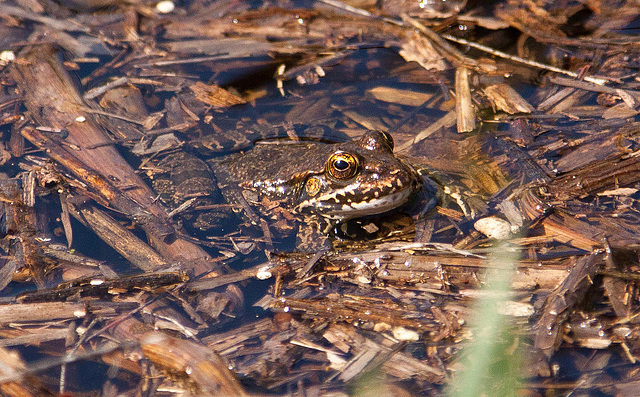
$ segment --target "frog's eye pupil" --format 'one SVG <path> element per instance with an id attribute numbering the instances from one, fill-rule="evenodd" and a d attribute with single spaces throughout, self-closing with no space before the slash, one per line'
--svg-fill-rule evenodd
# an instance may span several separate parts
<path id="1" fill-rule="evenodd" d="M 339 171 L 344 171 L 348 169 L 349 168 L 349 164 L 347 161 L 340 159 L 339 159 L 334 162 L 334 167 Z"/>

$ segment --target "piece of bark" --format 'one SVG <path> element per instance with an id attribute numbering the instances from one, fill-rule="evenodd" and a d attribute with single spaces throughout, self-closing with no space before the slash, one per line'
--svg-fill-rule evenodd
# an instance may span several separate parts
<path id="1" fill-rule="evenodd" d="M 183 33 L 173 34 L 179 40 L 173 41 L 169 41 L 165 44 L 169 51 L 189 54 L 188 59 L 195 63 L 213 59 L 238 58 L 248 57 L 257 55 L 266 54 L 277 48 L 276 43 L 259 40 L 254 40 L 250 38 L 232 37 L 217 37 L 213 38 L 185 40 L 185 37 L 192 37 Z M 194 21 L 185 21 L 183 17 L 176 21 L 177 24 L 190 24 Z M 194 54 L 212 55 L 208 58 L 193 58 Z M 181 64 L 186 59 L 180 59 Z M 178 33 L 180 29 L 175 31 Z"/>
<path id="2" fill-rule="evenodd" d="M 160 332 L 153 331 L 140 336 L 140 346 L 143 354 L 157 366 L 172 373 L 176 373 L 186 376 L 196 385 L 199 395 L 244 396 L 248 395 L 233 373 L 228 369 L 228 365 L 218 354 L 204 346 L 193 342 L 168 336 Z"/>
<path id="3" fill-rule="evenodd" d="M 26 10 L 20 7 L 8 5 L 3 3 L 4 4 L 0 4 L 0 13 L 24 19 L 35 21 L 43 24 L 55 30 L 62 30 L 80 32 L 88 32 L 89 28 L 76 21 L 71 18 L 61 19 L 57 19 L 36 13 L 31 10 Z"/>
<path id="4" fill-rule="evenodd" d="M 214 278 L 204 278 L 189 282 L 187 288 L 192 291 L 200 291 L 212 289 L 229 284 L 243 281 L 252 278 L 264 280 L 272 277 L 273 273 L 277 273 L 282 270 L 277 268 L 268 263 L 261 263 L 261 264 L 229 274 L 225 274 Z"/>
<path id="5" fill-rule="evenodd" d="M 76 251 L 64 249 L 56 244 L 51 245 L 42 245 L 41 248 L 43 255 L 56 261 L 62 270 L 62 280 L 67 281 L 80 278 L 99 276 L 112 278 L 116 278 L 117 274 L 107 265 L 101 261 L 95 260 L 82 255 Z"/>
<path id="6" fill-rule="evenodd" d="M 136 342 L 146 358 L 160 370 L 166 372 L 170 379 L 187 380 L 185 387 L 196 392 L 195 395 L 210 396 L 243 396 L 248 395 L 223 358 L 210 348 L 197 343 L 166 335 L 162 332 L 155 330 L 149 325 L 141 322 L 130 316 L 113 323 L 112 337 L 124 343 Z"/>
<path id="7" fill-rule="evenodd" d="M 152 201 L 153 194 L 121 157 L 113 147 L 102 147 L 90 150 L 83 149 L 88 146 L 106 141 L 108 137 L 98 124 L 94 122 L 92 117 L 84 112 L 85 105 L 70 77 L 63 68 L 56 52 L 51 46 L 41 45 L 21 55 L 23 60 L 13 69 L 13 75 L 25 96 L 25 104 L 34 118 L 42 125 L 56 129 L 65 129 L 69 134 L 64 142 L 78 149 L 69 154 L 82 163 L 98 166 L 103 178 L 115 181 L 120 185 L 128 188 L 127 193 L 140 201 L 142 205 Z M 165 211 L 160 207 L 150 205 L 146 207 L 156 216 L 161 217 Z"/>
<path id="8" fill-rule="evenodd" d="M 90 297 L 99 297 L 104 298 L 110 295 L 114 295 L 146 291 L 157 293 L 171 288 L 186 281 L 186 275 L 178 272 L 162 272 L 158 273 L 144 273 L 140 275 L 119 277 L 112 279 L 98 276 L 85 280 L 76 281 L 69 285 L 60 285 L 55 288 L 26 292 L 19 295 L 16 300 L 21 303 L 34 303 L 39 302 L 48 303 L 58 301 L 65 301 L 75 296 Z"/>
<path id="9" fill-rule="evenodd" d="M 447 286 L 462 290 L 480 286 L 484 276 L 482 270 L 487 268 L 486 259 L 442 252 L 422 253 L 414 249 L 397 251 L 387 250 L 373 250 L 365 252 L 351 252 L 331 254 L 321 266 L 322 274 L 335 275 L 344 280 L 356 281 L 359 277 L 366 275 L 374 281 L 383 281 L 385 285 L 396 286 L 406 289 L 428 290 L 443 293 L 447 292 Z M 521 261 L 511 281 L 511 288 L 520 291 L 537 289 L 541 291 L 554 289 L 565 278 L 567 270 L 565 265 L 557 265 L 553 261 Z M 363 263 L 378 269 L 372 274 L 367 267 L 359 270 L 358 265 Z M 300 266 L 305 263 L 301 259 Z"/>
<path id="10" fill-rule="evenodd" d="M 11 155 L 17 158 L 21 157 L 25 151 L 25 139 L 21 135 L 18 128 L 17 129 L 15 123 L 11 129 L 11 133 L 10 138 L 8 144 L 8 148 Z"/>
<path id="11" fill-rule="evenodd" d="M 22 323 L 36 321 L 69 320 L 84 317 L 86 314 L 85 304 L 72 302 L 45 302 L 41 303 L 30 303 L 18 304 L 0 305 L 0 324 L 4 324 L 12 322 Z"/>
<path id="12" fill-rule="evenodd" d="M 469 71 L 465 66 L 461 66 L 456 69 L 455 78 L 456 105 L 457 125 L 457 131 L 460 133 L 473 131 L 476 126 L 476 117 L 475 110 L 472 103 L 469 76 Z"/>
<path id="13" fill-rule="evenodd" d="M 536 3 L 531 4 L 516 2 L 507 2 L 497 7 L 494 13 L 495 16 L 507 22 L 513 27 L 534 37 L 539 38 L 554 39 L 558 40 L 566 38 L 566 34 L 559 28 L 562 24 L 566 23 L 565 14 L 555 15 L 543 7 L 540 6 Z"/>
<path id="14" fill-rule="evenodd" d="M 509 114 L 524 113 L 531 113 L 534 109 L 520 94 L 507 84 L 495 84 L 484 87 L 483 91 L 496 108 Z"/>
<path id="15" fill-rule="evenodd" d="M 560 201 L 565 201 L 574 198 L 578 198 L 595 194 L 604 190 L 628 186 L 640 181 L 640 157 L 634 156 L 618 156 L 593 163 L 567 173 L 555 179 L 547 185 L 547 191 L 550 196 Z"/>
<path id="16" fill-rule="evenodd" d="M 626 154 L 624 149 L 620 145 L 619 141 L 611 137 L 603 136 L 602 138 L 594 140 L 590 142 L 584 142 L 573 148 L 567 147 L 570 151 L 564 154 L 561 158 L 554 162 L 554 171 L 559 175 L 563 175 L 569 172 L 576 172 L 579 178 L 580 169 L 588 170 L 589 167 L 605 160 Z M 590 131 L 584 131 L 586 134 Z M 588 172 L 585 175 L 590 176 Z"/>
<path id="17" fill-rule="evenodd" d="M 19 186 L 19 180 L 15 179 L 0 179 L 0 216 L 3 220 L 2 231 L 1 229 L 3 239 L 8 234 L 19 233 L 21 230 L 28 229 L 23 223 L 25 219 L 20 219 L 27 214 L 28 218 L 33 216 L 33 209 L 24 205 L 20 199 L 22 196 Z M 5 256 L 5 251 L 0 251 L 4 255 L 0 259 L 0 292 L 11 282 L 18 265 L 15 255 Z M 16 239 L 14 247 L 18 245 L 20 240 Z"/>
<path id="18" fill-rule="evenodd" d="M 636 98 L 640 98 L 640 91 L 632 90 L 622 90 L 585 81 L 562 77 L 557 76 L 553 76 L 548 79 L 553 83 L 560 85 L 582 89 L 584 90 L 597 92 L 606 93 L 614 95 L 620 95 L 622 91 L 626 92 L 628 96 L 629 95 Z"/>
<path id="19" fill-rule="evenodd" d="M 557 209 L 554 213 L 546 217 L 542 222 L 546 235 L 553 236 L 555 240 L 584 250 L 589 251 L 596 247 L 600 246 L 600 243 L 605 234 L 604 230 L 600 229 L 580 220 L 575 218 L 571 215 Z"/>
<path id="20" fill-rule="evenodd" d="M 286 308 L 293 313 L 303 313 L 314 318 L 325 318 L 331 321 L 342 321 L 379 324 L 386 324 L 396 327 L 406 327 L 418 329 L 422 332 L 432 331 L 436 332 L 440 330 L 441 324 L 434 321 L 431 315 L 425 313 L 421 316 L 414 315 L 412 316 L 390 301 L 383 305 L 368 304 L 353 298 L 329 298 L 309 299 L 281 298 L 272 302 L 272 307 L 278 310 Z"/>
<path id="21" fill-rule="evenodd" d="M 561 204 L 556 208 L 547 202 L 536 196 L 532 190 L 528 190 L 521 197 L 520 204 L 528 219 L 537 221 L 544 227 L 546 235 L 559 242 L 571 245 L 582 250 L 589 251 L 597 247 L 602 247 L 602 238 L 607 238 L 614 247 L 621 247 L 638 244 L 638 234 L 635 230 L 635 226 L 628 222 L 623 217 L 594 213 L 589 218 L 581 219 L 563 208 Z M 553 204 L 562 203 L 575 197 L 563 198 L 562 194 L 550 195 L 546 200 Z M 582 197 L 578 192 L 567 191 L 563 192 L 569 194 L 576 193 L 577 196 Z"/>

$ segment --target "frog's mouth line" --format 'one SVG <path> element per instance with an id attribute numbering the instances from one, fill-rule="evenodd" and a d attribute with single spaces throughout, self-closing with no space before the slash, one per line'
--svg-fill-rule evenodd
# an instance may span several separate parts
<path id="1" fill-rule="evenodd" d="M 392 210 L 406 203 L 413 192 L 413 189 L 405 189 L 395 193 L 387 194 L 377 198 L 370 198 L 357 202 L 350 201 L 343 192 L 340 191 L 306 200 L 298 205 L 297 209 L 302 212 L 306 209 L 312 208 L 310 212 L 316 212 L 322 216 L 331 219 L 343 220 L 379 214 Z"/>

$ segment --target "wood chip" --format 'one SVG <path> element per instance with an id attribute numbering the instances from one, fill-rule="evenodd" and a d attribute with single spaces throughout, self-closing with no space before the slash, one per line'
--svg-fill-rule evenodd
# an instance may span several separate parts
<path id="1" fill-rule="evenodd" d="M 45 302 L 41 303 L 32 303 L 0 305 L 0 324 L 4 324 L 13 322 L 24 323 L 38 321 L 67 320 L 80 318 L 86 316 L 86 311 L 85 304 L 72 302 Z"/>
<path id="2" fill-rule="evenodd" d="M 241 97 L 230 92 L 216 85 L 208 85 L 201 82 L 197 82 L 189 87 L 195 95 L 198 100 L 211 106 L 218 107 L 228 107 L 246 103 L 246 100 Z"/>
<path id="3" fill-rule="evenodd" d="M 375 99 L 386 102 L 409 106 L 419 106 L 423 104 L 427 101 L 433 98 L 433 94 L 429 93 L 415 92 L 417 91 L 380 86 L 368 90 L 367 92 L 373 95 Z"/>
<path id="4" fill-rule="evenodd" d="M 483 91 L 491 101 L 497 109 L 505 112 L 509 114 L 524 113 L 531 113 L 535 108 L 531 105 L 514 90 L 510 85 L 504 84 L 495 84 L 483 88 Z"/>
<path id="5" fill-rule="evenodd" d="M 456 69 L 455 80 L 456 101 L 457 131 L 460 133 L 469 132 L 474 130 L 476 126 L 476 116 L 475 109 L 472 103 L 471 96 L 471 92 L 469 80 L 469 71 L 465 66 L 461 66 Z"/>

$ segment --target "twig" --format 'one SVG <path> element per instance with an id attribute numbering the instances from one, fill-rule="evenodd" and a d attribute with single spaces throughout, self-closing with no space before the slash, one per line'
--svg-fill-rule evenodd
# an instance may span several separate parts
<path id="1" fill-rule="evenodd" d="M 157 61 L 139 64 L 133 66 L 137 68 L 142 68 L 155 66 L 159 67 L 162 66 L 166 66 L 188 64 L 206 62 L 232 57 L 228 52 L 222 52 L 214 55 L 203 57 L 174 60 Z"/>
<path id="2" fill-rule="evenodd" d="M 460 38 L 447 34 L 437 34 L 416 20 L 405 15 L 403 17 L 403 21 L 387 18 L 381 18 L 364 10 L 347 5 L 339 1 L 333 0 L 320 0 L 321 2 L 361 16 L 378 19 L 382 19 L 386 22 L 401 26 L 405 26 L 404 21 L 408 22 L 426 36 L 433 42 L 444 50 L 443 56 L 452 55 L 456 60 L 476 69 L 481 69 L 486 68 L 486 65 L 482 65 L 476 61 L 463 55 L 461 52 L 444 42 L 442 38 L 486 52 L 496 56 L 537 68 L 567 75 L 576 78 L 580 75 L 574 72 L 538 62 L 529 60 L 497 50 L 487 46 Z M 603 85 L 612 79 L 605 77 L 584 76 L 583 80 L 599 85 Z"/>
<path id="3" fill-rule="evenodd" d="M 84 106 L 81 106 L 80 109 L 88 113 L 95 114 L 103 116 L 108 117 L 119 119 L 132 123 L 140 125 L 144 125 L 144 121 L 136 120 L 123 116 L 117 114 L 104 111 Z"/>
<path id="4" fill-rule="evenodd" d="M 22 8 L 5 4 L 0 4 L 0 13 L 4 15 L 8 15 L 41 23 L 55 29 L 66 31 L 84 32 L 86 33 L 90 32 L 90 28 L 82 25 L 75 20 L 70 18 L 62 20 L 41 15 L 31 11 L 28 11 Z"/>
<path id="5" fill-rule="evenodd" d="M 561 77 L 553 77 L 549 80 L 555 84 L 576 88 L 589 91 L 599 92 L 606 93 L 614 95 L 621 95 L 621 92 L 625 92 L 635 97 L 640 97 L 640 91 L 634 90 L 616 88 L 605 86 L 595 84 L 579 80 L 572 79 Z"/>
<path id="6" fill-rule="evenodd" d="M 128 77 L 121 77 L 108 83 L 103 85 L 86 91 L 86 92 L 83 96 L 84 99 L 87 100 L 95 98 L 103 94 L 110 89 L 124 85 L 128 83 L 129 79 Z"/>
<path id="7" fill-rule="evenodd" d="M 474 48 L 491 54 L 503 58 L 516 62 L 541 69 L 563 74 L 576 78 L 579 77 L 578 73 L 556 67 L 538 62 L 529 60 L 494 49 L 490 47 L 446 34 L 441 34 L 440 36 L 448 40 Z M 607 81 L 611 81 L 611 79 L 604 77 L 585 76 L 583 80 L 600 85 L 604 85 Z"/>
<path id="8" fill-rule="evenodd" d="M 343 10 L 349 12 L 362 16 L 370 18 L 379 19 L 399 26 L 403 26 L 403 22 L 401 20 L 378 16 L 367 11 L 356 7 L 351 6 L 340 1 L 334 0 L 319 0 L 320 2 Z"/>

